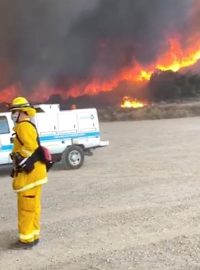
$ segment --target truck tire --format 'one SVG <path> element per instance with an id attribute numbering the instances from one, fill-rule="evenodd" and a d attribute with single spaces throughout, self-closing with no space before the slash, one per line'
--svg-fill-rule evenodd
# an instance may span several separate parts
<path id="1" fill-rule="evenodd" d="M 84 159 L 84 154 L 83 149 L 79 146 L 74 146 L 76 145 L 72 146 L 71 146 L 65 149 L 62 156 L 62 163 L 65 169 L 69 170 L 70 169 L 78 169 L 83 165 Z"/>

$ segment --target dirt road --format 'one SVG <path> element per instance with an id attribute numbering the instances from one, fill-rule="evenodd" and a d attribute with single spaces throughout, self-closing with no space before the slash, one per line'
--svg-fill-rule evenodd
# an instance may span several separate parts
<path id="1" fill-rule="evenodd" d="M 0 270 L 20 269 L 24 270 L 37 269 L 96 270 L 133 270 L 178 269 L 183 270 L 200 269 L 200 117 L 184 119 L 105 123 L 101 124 L 103 139 L 110 139 L 110 147 L 96 150 L 94 156 L 86 158 L 85 164 L 80 170 L 72 171 L 62 171 L 58 165 L 49 175 L 49 183 L 43 188 L 42 238 L 40 244 L 32 250 L 15 251 L 8 248 L 17 239 L 15 195 L 11 189 L 11 181 L 6 171 L 0 173 Z"/>

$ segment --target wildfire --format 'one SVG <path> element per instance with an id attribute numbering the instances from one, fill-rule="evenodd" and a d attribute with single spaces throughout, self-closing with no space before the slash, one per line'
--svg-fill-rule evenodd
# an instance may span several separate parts
<path id="1" fill-rule="evenodd" d="M 169 42 L 170 46 L 169 51 L 164 54 L 158 61 L 156 68 L 162 70 L 162 71 L 171 70 L 175 72 L 179 71 L 180 69 L 188 67 L 193 65 L 197 63 L 200 59 L 200 48 L 199 41 L 194 41 L 192 47 L 189 47 L 185 49 L 182 48 L 180 42 L 176 39 L 171 39 Z"/>
<path id="2" fill-rule="evenodd" d="M 137 109 L 142 108 L 146 106 L 147 106 L 147 104 L 134 98 L 128 97 L 130 96 L 127 96 L 123 97 L 123 99 L 121 103 L 121 108 L 132 108 Z"/>
<path id="3" fill-rule="evenodd" d="M 197 63 L 200 59 L 200 37 L 194 37 L 190 40 L 190 44 L 184 47 L 178 37 L 169 39 L 169 43 L 168 50 L 160 56 L 158 58 L 155 62 L 148 66 L 143 66 L 135 60 L 132 61 L 132 65 L 121 70 L 111 78 L 107 80 L 98 79 L 98 75 L 90 74 L 90 79 L 83 81 L 79 83 L 74 83 L 70 88 L 66 89 L 56 88 L 49 86 L 47 82 L 44 81 L 40 82 L 36 88 L 32 90 L 30 97 L 29 95 L 30 100 L 34 101 L 43 100 L 43 101 L 47 100 L 49 96 L 57 94 L 64 98 L 73 97 L 77 97 L 83 95 L 93 95 L 97 94 L 101 92 L 106 92 L 111 91 L 117 88 L 121 81 L 127 81 L 133 83 L 137 83 L 148 82 L 155 70 L 160 70 L 164 71 L 169 70 L 176 72 L 183 68 L 191 66 Z M 12 98 L 18 94 L 23 93 L 23 89 L 19 90 L 19 83 L 6 89 L 0 90 L 0 101 L 7 101 Z M 125 100 L 126 106 L 131 106 L 141 107 L 142 105 L 135 100 L 131 101 L 126 98 Z"/>

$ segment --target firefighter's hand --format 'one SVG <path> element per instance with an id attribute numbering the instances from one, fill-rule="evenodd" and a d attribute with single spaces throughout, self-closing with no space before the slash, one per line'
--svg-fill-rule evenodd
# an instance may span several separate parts
<path id="1" fill-rule="evenodd" d="M 11 153 L 10 155 L 14 163 L 18 166 L 25 158 L 22 156 L 17 152 L 18 153 Z"/>
<path id="2" fill-rule="evenodd" d="M 26 160 L 26 158 L 25 158 L 18 153 L 11 153 L 10 156 L 13 161 L 13 164 L 14 168 L 20 171 L 21 171 L 23 167 Z"/>
<path id="3" fill-rule="evenodd" d="M 31 172 L 34 168 L 34 160 L 30 157 L 26 158 L 22 156 L 18 153 L 13 153 L 13 166 L 15 170 L 19 172 L 23 172 L 23 171 L 27 173 Z"/>
<path id="4" fill-rule="evenodd" d="M 31 157 L 25 158 L 20 155 L 19 157 L 18 155 L 18 159 L 17 168 L 19 172 L 25 171 L 23 172 L 30 173 L 34 168 L 34 159 Z"/>

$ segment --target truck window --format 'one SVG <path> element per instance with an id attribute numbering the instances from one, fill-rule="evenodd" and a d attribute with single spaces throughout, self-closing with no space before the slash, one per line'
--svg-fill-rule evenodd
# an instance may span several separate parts
<path id="1" fill-rule="evenodd" d="M 5 134 L 10 133 L 10 131 L 7 118 L 5 117 L 7 116 L 0 116 L 0 134 Z"/>

